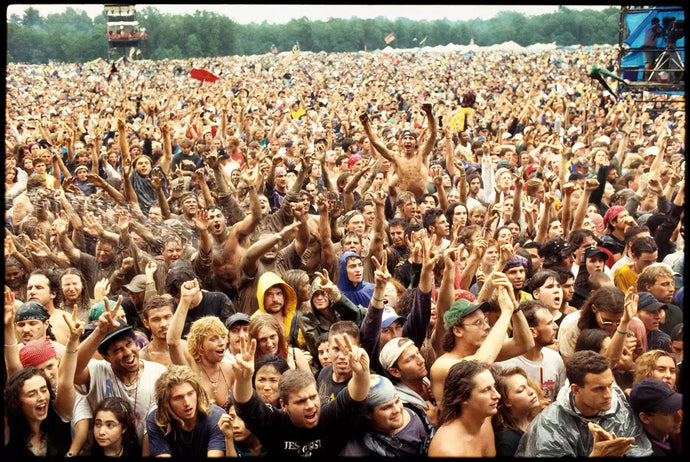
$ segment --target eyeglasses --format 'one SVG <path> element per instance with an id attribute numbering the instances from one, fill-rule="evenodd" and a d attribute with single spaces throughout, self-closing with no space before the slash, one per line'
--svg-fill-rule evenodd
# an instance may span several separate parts
<path id="1" fill-rule="evenodd" d="M 596 316 L 599 323 L 602 327 L 602 328 L 613 327 L 617 326 L 617 324 L 616 322 L 608 321 L 603 321 L 599 313 L 596 313 Z"/>
<path id="2" fill-rule="evenodd" d="M 482 328 L 486 326 L 490 326 L 488 318 L 484 318 L 468 324 L 460 324 L 464 327 L 465 326 L 474 326 L 481 329 Z"/>

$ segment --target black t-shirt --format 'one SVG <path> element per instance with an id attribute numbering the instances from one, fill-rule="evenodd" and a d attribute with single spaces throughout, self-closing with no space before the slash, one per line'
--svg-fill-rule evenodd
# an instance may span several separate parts
<path id="1" fill-rule="evenodd" d="M 322 405 L 318 423 L 315 428 L 299 428 L 292 423 L 286 411 L 277 409 L 263 402 L 254 391 L 249 402 L 236 404 L 237 415 L 245 422 L 247 427 L 258 439 L 271 456 L 318 457 L 337 456 L 344 447 L 348 440 L 352 438 L 363 424 L 363 416 L 366 410 L 366 401 L 359 402 L 352 400 L 347 391 L 340 392 L 332 402 Z"/>
<path id="2" fill-rule="evenodd" d="M 202 300 L 199 305 L 193 308 L 189 309 L 185 322 L 183 333 L 183 338 L 186 338 L 193 322 L 205 316 L 213 315 L 218 317 L 224 324 L 228 317 L 236 312 L 235 308 L 228 296 L 221 292 L 202 291 Z"/>
<path id="3" fill-rule="evenodd" d="M 317 390 L 322 403 L 324 404 L 334 400 L 336 396 L 340 393 L 340 391 L 347 387 L 349 379 L 339 383 L 334 381 L 332 375 L 332 365 L 328 365 L 320 371 L 317 380 Z"/>

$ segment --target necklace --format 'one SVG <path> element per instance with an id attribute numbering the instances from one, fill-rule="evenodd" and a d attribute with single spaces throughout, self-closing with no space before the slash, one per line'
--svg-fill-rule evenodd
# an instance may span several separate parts
<path id="1" fill-rule="evenodd" d="M 211 379 L 209 375 L 206 371 L 202 364 L 200 362 L 200 367 L 203 373 L 206 375 L 214 390 L 215 391 L 217 387 L 217 384 L 220 378 L 221 374 L 220 363 L 218 366 L 218 374 L 215 381 Z"/>
<path id="2" fill-rule="evenodd" d="M 140 382 L 140 375 L 141 369 L 138 369 L 136 379 L 132 382 L 128 384 L 124 382 L 121 378 L 116 375 L 116 383 L 121 393 L 121 397 L 125 399 L 131 399 L 131 394 L 133 391 L 134 395 L 133 411 L 136 417 L 137 410 L 138 390 Z"/>

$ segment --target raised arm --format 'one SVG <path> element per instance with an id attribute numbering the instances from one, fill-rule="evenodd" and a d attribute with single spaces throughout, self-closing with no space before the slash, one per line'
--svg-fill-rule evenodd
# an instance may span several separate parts
<path id="1" fill-rule="evenodd" d="M 77 319 L 78 306 L 75 303 L 71 316 L 66 313 L 62 314 L 65 321 L 69 328 L 70 332 L 65 351 L 60 361 L 58 369 L 57 386 L 57 390 L 55 402 L 55 408 L 59 415 L 64 419 L 71 419 L 76 395 L 74 384 L 74 380 L 77 364 L 77 355 L 80 337 L 84 330 L 84 323 Z"/>
<path id="2" fill-rule="evenodd" d="M 381 154 L 381 156 L 388 160 L 395 165 L 396 169 L 398 165 L 394 152 L 390 151 L 378 138 L 374 132 L 373 132 L 368 114 L 366 112 L 362 112 L 359 117 L 361 123 L 366 135 L 369 139 L 372 146 L 375 150 Z"/>
<path id="3" fill-rule="evenodd" d="M 422 158 L 424 163 L 428 165 L 428 158 L 436 142 L 437 134 L 437 128 L 435 119 L 433 114 L 432 107 L 431 103 L 425 103 L 421 105 L 426 115 L 429 130 L 429 134 L 427 139 L 421 151 Z"/>
<path id="4" fill-rule="evenodd" d="M 574 213 L 571 229 L 572 230 L 580 229 L 584 220 L 590 196 L 591 196 L 592 192 L 599 188 L 599 182 L 595 179 L 589 179 L 585 181 L 585 186 Z"/>
<path id="5" fill-rule="evenodd" d="M 122 296 L 119 296 L 117 301 L 111 309 L 110 305 L 110 301 L 104 296 L 105 310 L 99 318 L 96 329 L 82 342 L 78 349 L 77 356 L 77 361 L 74 376 L 74 385 L 89 385 L 90 381 L 90 373 L 88 368 L 88 364 L 93 357 L 100 343 L 108 333 L 120 327 L 120 325 L 117 321 L 117 312 L 122 302 Z"/>
<path id="6" fill-rule="evenodd" d="M 180 301 L 171 320 L 166 337 L 171 360 L 172 364 L 194 366 L 188 362 L 182 347 L 182 333 L 184 329 L 185 320 L 192 301 L 201 291 L 198 281 L 196 279 L 182 283 L 180 289 Z"/>

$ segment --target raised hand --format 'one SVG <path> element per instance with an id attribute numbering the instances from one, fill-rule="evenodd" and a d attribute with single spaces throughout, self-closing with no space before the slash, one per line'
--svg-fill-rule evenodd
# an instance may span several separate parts
<path id="1" fill-rule="evenodd" d="M 235 361 L 231 363 L 231 366 L 237 381 L 251 381 L 254 371 L 254 360 L 256 349 L 256 339 L 252 338 L 251 340 L 247 337 L 241 337 L 240 346 L 240 352 L 235 355 Z"/>
<path id="2" fill-rule="evenodd" d="M 367 113 L 365 112 L 363 112 L 358 116 L 361 123 L 364 124 L 369 123 L 369 117 Z"/>
<path id="3" fill-rule="evenodd" d="M 145 274 L 147 279 L 152 279 L 156 271 L 158 266 L 156 262 L 153 260 L 149 260 L 145 267 Z"/>
<path id="4" fill-rule="evenodd" d="M 70 341 L 78 341 L 84 331 L 85 323 L 77 319 L 78 305 L 74 303 L 73 310 L 71 316 L 66 313 L 61 313 L 70 331 Z"/>
<path id="5" fill-rule="evenodd" d="M 382 252 L 382 258 L 380 263 L 374 255 L 371 258 L 375 268 L 374 277 L 376 285 L 385 286 L 388 281 L 391 277 L 387 267 L 387 252 Z"/>
<path id="6" fill-rule="evenodd" d="M 197 210 L 195 215 L 193 219 L 195 227 L 201 232 L 208 230 L 209 225 L 208 212 L 204 209 L 200 209 Z"/>
<path id="7" fill-rule="evenodd" d="M 118 214 L 117 222 L 118 228 L 122 231 L 126 231 L 128 230 L 131 223 L 131 218 L 132 218 L 128 210 L 121 210 Z"/>
<path id="8" fill-rule="evenodd" d="M 108 296 L 110 292 L 111 287 L 110 282 L 108 278 L 102 278 L 95 284 L 94 289 L 94 300 L 100 300 Z"/>
<path id="9" fill-rule="evenodd" d="M 106 186 L 106 181 L 97 174 L 93 173 L 88 173 L 86 177 L 89 182 L 94 186 L 100 188 L 102 188 Z M 64 188 L 64 183 L 63 186 Z"/>
<path id="10" fill-rule="evenodd" d="M 358 374 L 369 370 L 369 357 L 364 349 L 352 344 L 349 336 L 345 334 L 337 334 L 333 338 L 340 351 L 348 356 L 349 364 L 352 370 L 353 374 Z"/>
<path id="11" fill-rule="evenodd" d="M 162 174 L 160 170 L 156 169 L 151 174 L 149 178 L 147 179 L 151 185 L 154 189 L 159 190 L 161 189 L 163 185 L 163 181 Z"/>
<path id="12" fill-rule="evenodd" d="M 180 304 L 184 301 L 189 305 L 193 300 L 197 294 L 201 291 L 198 280 L 196 278 L 194 279 L 183 283 L 180 288 Z"/>
<path id="13" fill-rule="evenodd" d="M 129 270 L 134 267 L 134 261 L 133 257 L 126 257 L 122 259 L 122 260 L 120 269 L 121 273 L 125 273 Z"/>
<path id="14" fill-rule="evenodd" d="M 488 241 L 483 238 L 478 238 L 472 245 L 471 253 L 475 258 L 480 260 L 483 256 L 488 246 Z"/>
<path id="15" fill-rule="evenodd" d="M 595 179 L 587 179 L 585 182 L 585 191 L 592 192 L 596 190 L 600 185 L 598 181 Z"/>
<path id="16" fill-rule="evenodd" d="M 117 320 L 117 313 L 121 305 L 122 301 L 122 296 L 119 296 L 114 306 L 111 309 L 109 299 L 106 297 L 102 297 L 105 305 L 105 309 L 99 318 L 98 323 L 97 329 L 105 334 L 120 327 L 120 325 Z"/>
<path id="17" fill-rule="evenodd" d="M 83 218 L 83 229 L 86 233 L 95 237 L 101 236 L 105 231 L 103 226 L 99 219 L 91 212 L 87 212 Z"/>
<path id="18" fill-rule="evenodd" d="M 218 422 L 218 426 L 221 431 L 225 437 L 225 438 L 229 440 L 233 440 L 233 426 L 232 419 L 229 414 L 222 414 Z"/>
<path id="19" fill-rule="evenodd" d="M 327 269 L 325 269 L 321 272 L 317 271 L 314 273 L 319 280 L 319 288 L 328 294 L 329 298 L 334 299 L 334 296 L 338 295 L 340 292 L 337 286 L 330 280 L 329 275 Z"/>
<path id="20" fill-rule="evenodd" d="M 15 296 L 14 292 L 6 286 L 4 293 L 4 320 L 5 326 L 11 326 L 14 331 L 14 320 L 16 315 Z"/>

